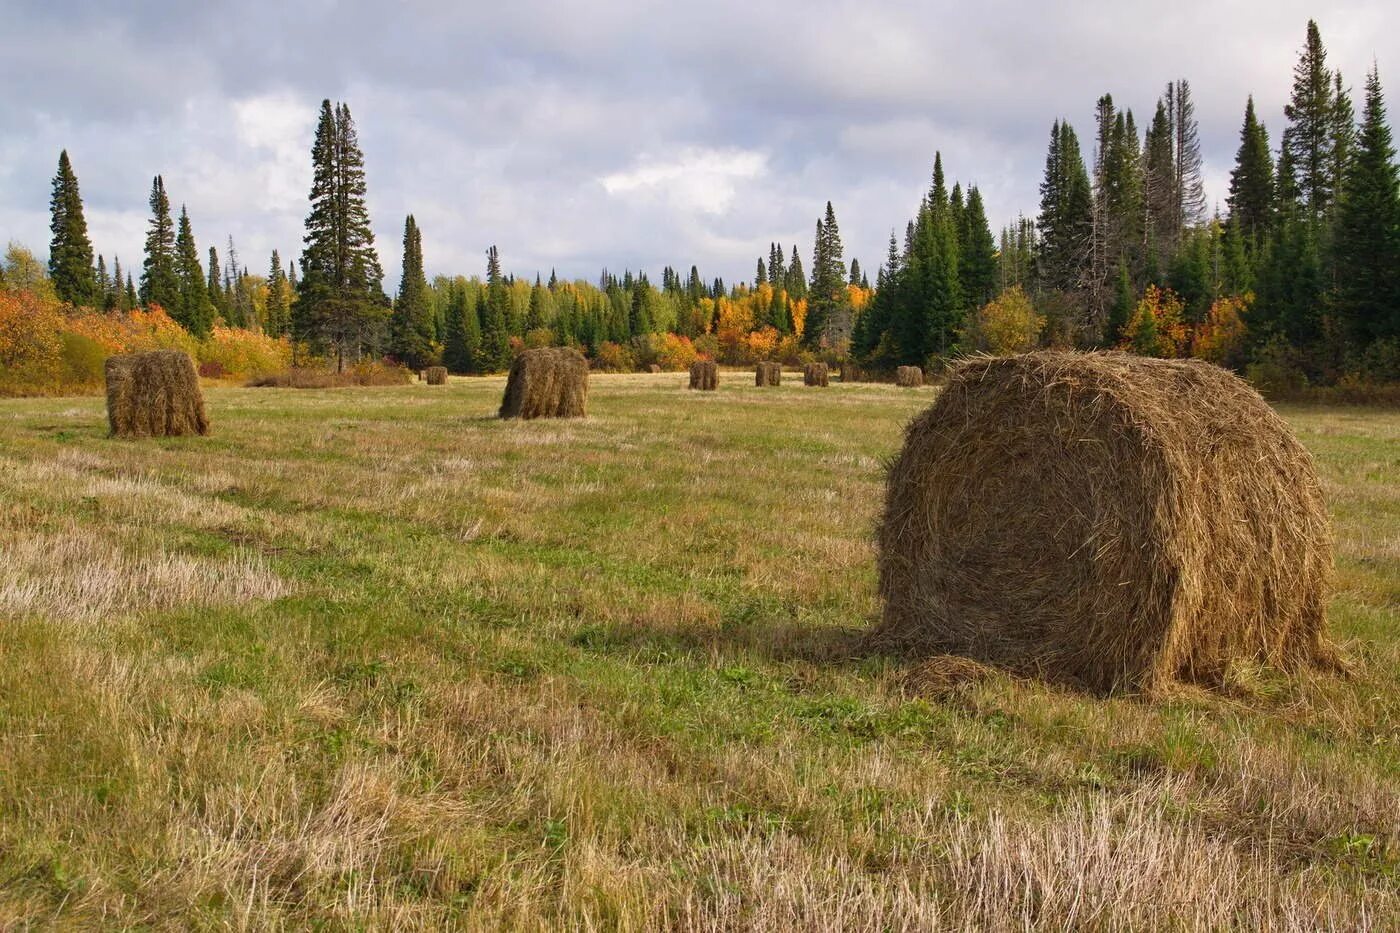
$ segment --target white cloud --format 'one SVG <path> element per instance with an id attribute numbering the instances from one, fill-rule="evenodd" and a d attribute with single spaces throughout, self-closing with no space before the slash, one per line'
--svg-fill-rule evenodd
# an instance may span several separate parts
<path id="1" fill-rule="evenodd" d="M 728 212 L 736 197 L 740 184 L 762 178 L 767 172 L 768 156 L 762 152 L 733 149 L 711 149 L 688 147 L 675 154 L 660 158 L 648 154 L 640 156 L 629 170 L 604 175 L 599 180 L 609 195 L 663 200 L 679 209 L 716 215 Z"/>

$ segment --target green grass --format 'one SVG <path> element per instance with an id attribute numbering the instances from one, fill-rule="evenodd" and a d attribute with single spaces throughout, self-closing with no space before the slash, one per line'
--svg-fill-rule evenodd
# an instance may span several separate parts
<path id="1" fill-rule="evenodd" d="M 1094 698 L 1000 676 L 931 697 L 906 688 L 911 662 L 855 653 L 852 640 L 877 614 L 871 533 L 882 495 L 882 465 L 933 391 L 868 385 L 758 390 L 730 374 L 717 394 L 685 392 L 682 375 L 594 377 L 588 420 L 520 424 L 493 420 L 503 380 L 324 391 L 210 389 L 211 437 L 137 442 L 107 440 L 100 399 L 0 400 L 0 924 L 127 927 L 902 928 L 1386 927 L 1400 909 L 1400 412 L 1290 407 L 1282 411 L 1318 460 L 1335 517 L 1339 573 L 1330 615 L 1355 676 L 1291 681 L 1268 671 L 1243 671 L 1229 696 L 1186 691 L 1162 703 Z"/>

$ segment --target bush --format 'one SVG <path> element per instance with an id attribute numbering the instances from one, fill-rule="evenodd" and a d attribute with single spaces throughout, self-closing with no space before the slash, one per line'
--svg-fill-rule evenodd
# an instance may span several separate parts
<path id="1" fill-rule="evenodd" d="M 102 345 L 91 339 L 75 333 L 64 331 L 59 335 L 62 346 L 63 380 L 66 384 L 75 388 L 94 390 L 100 389 L 105 383 L 105 362 L 109 354 Z"/>
<path id="2" fill-rule="evenodd" d="M 215 325 L 208 338 L 199 345 L 197 357 L 200 362 L 200 375 L 212 378 L 231 377 L 253 377 L 266 373 L 278 372 L 288 368 L 291 361 L 291 344 L 286 338 L 273 338 L 259 332 Z"/>
<path id="3" fill-rule="evenodd" d="M 1008 355 L 1026 352 L 1035 348 L 1045 324 L 1045 318 L 1038 314 L 1021 287 L 1017 285 L 1006 290 L 971 316 L 961 338 L 971 349 L 995 355 Z"/>
<path id="4" fill-rule="evenodd" d="M 635 337 L 632 342 L 632 350 L 637 368 L 644 369 L 652 365 L 658 365 L 664 371 L 688 371 L 691 364 L 699 358 L 696 348 L 689 338 L 667 332 L 662 334 L 649 334 Z"/>
<path id="5" fill-rule="evenodd" d="M 278 372 L 266 373 L 256 376 L 244 384 L 249 387 L 265 387 L 307 389 L 318 389 L 361 386 L 390 386 L 412 384 L 414 373 L 400 365 L 380 360 L 376 361 L 362 361 L 341 372 L 325 369 L 302 367 L 292 367 Z"/>
<path id="6" fill-rule="evenodd" d="M 630 349 L 614 342 L 602 342 L 597 347 L 591 362 L 591 367 L 596 370 L 606 372 L 630 372 L 636 370 L 636 359 Z"/>

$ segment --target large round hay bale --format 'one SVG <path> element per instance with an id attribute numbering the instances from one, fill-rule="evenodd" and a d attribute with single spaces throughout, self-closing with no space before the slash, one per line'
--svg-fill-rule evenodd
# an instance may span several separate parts
<path id="1" fill-rule="evenodd" d="M 1328 517 L 1312 459 L 1279 416 L 1246 384 L 1223 369 L 1198 361 L 1164 361 L 1114 353 L 1041 352 L 1017 357 L 976 359 L 957 368 L 936 403 L 910 424 L 902 452 L 890 468 L 878 545 L 883 618 L 872 636 L 880 643 L 928 653 L 954 653 L 1102 691 L 1155 690 L 1176 680 L 1217 685 L 1238 658 L 1280 667 L 1335 663 L 1326 635 L 1325 596 L 1332 563 Z"/>
<path id="2" fill-rule="evenodd" d="M 446 367 L 440 366 L 433 366 L 425 369 L 422 374 L 425 382 L 430 386 L 445 385 L 447 381 L 448 373 Z"/>
<path id="3" fill-rule="evenodd" d="M 588 383 L 588 363 L 579 351 L 571 348 L 548 347 L 524 350 L 516 356 L 509 373 L 507 385 L 499 413 L 500 418 L 581 417 L 585 415 Z"/>
<path id="4" fill-rule="evenodd" d="M 781 384 L 782 366 L 779 362 L 765 361 L 757 364 L 755 372 L 755 385 L 759 387 L 779 386 Z"/>
<path id="5" fill-rule="evenodd" d="M 916 366 L 898 366 L 896 372 L 896 385 L 900 387 L 921 387 L 924 383 L 922 368 Z"/>
<path id="6" fill-rule="evenodd" d="M 689 388 L 693 390 L 712 391 L 717 390 L 717 382 L 718 370 L 716 362 L 707 360 L 697 360 L 691 364 Z"/>
<path id="7" fill-rule="evenodd" d="M 108 357 L 105 364 L 106 392 L 110 432 L 113 437 L 158 437 L 208 434 L 209 426 L 196 370 L 190 356 L 179 350 L 159 350 Z"/>
<path id="8" fill-rule="evenodd" d="M 828 364 L 821 362 L 807 363 L 804 368 L 804 386 L 829 387 L 829 369 Z"/>

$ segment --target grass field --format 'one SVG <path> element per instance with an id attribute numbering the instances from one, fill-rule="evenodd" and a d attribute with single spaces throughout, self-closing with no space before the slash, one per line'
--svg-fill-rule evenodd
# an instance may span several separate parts
<path id="1" fill-rule="evenodd" d="M 1355 675 L 1290 682 L 1267 671 L 1241 671 L 1227 695 L 1184 691 L 1163 702 L 1094 698 L 1005 677 L 934 690 L 908 660 L 859 654 L 852 639 L 877 613 L 871 532 L 882 495 L 882 465 L 934 391 L 867 385 L 755 390 L 751 376 L 725 374 L 719 393 L 688 393 L 675 375 L 594 377 L 588 420 L 505 424 L 492 418 L 504 380 L 329 391 L 210 389 L 208 439 L 109 441 L 101 399 L 0 400 L 0 926 L 326 928 L 885 929 L 1395 928 L 1400 907 L 1400 411 L 1298 408 L 1283 412 L 1318 459 L 1335 518 L 1339 572 L 1330 618 Z"/>

